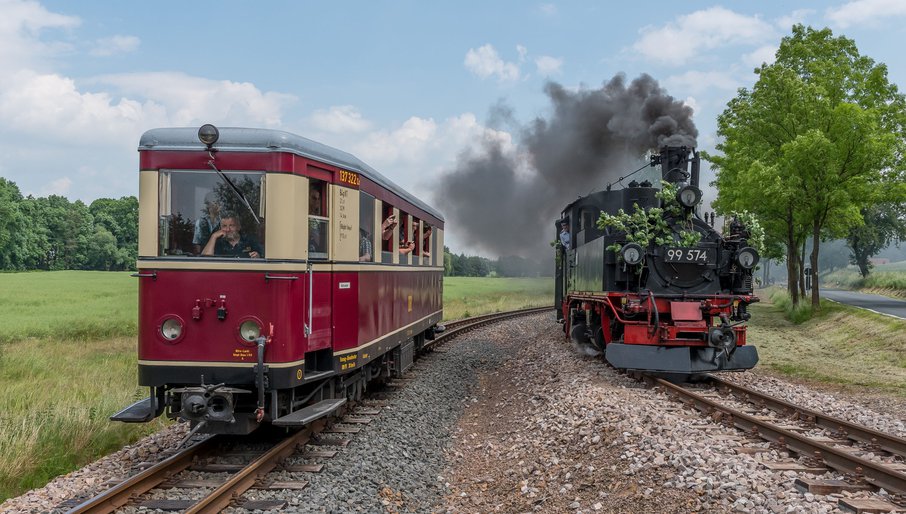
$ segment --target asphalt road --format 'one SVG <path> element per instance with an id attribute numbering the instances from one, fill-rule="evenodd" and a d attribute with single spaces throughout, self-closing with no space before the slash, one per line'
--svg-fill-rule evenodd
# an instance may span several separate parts
<path id="1" fill-rule="evenodd" d="M 873 294 L 867 294 L 851 291 L 822 289 L 820 293 L 822 297 L 831 300 L 841 303 L 865 309 L 903 319 L 906 319 L 906 301 Z"/>

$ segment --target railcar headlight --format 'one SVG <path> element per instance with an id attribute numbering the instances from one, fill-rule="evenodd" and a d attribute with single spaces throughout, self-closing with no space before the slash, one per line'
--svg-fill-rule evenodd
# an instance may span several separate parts
<path id="1" fill-rule="evenodd" d="M 183 330 L 183 326 L 181 321 L 175 318 L 167 318 L 161 325 L 160 332 L 164 339 L 171 341 L 178 339 L 181 335 Z"/>
<path id="2" fill-rule="evenodd" d="M 214 125 L 210 124 L 205 124 L 200 127 L 198 131 L 198 137 L 201 142 L 209 147 L 218 141 L 219 137 L 219 131 Z"/>
<path id="3" fill-rule="evenodd" d="M 700 189 L 692 185 L 686 185 L 677 192 L 677 201 L 686 208 L 692 208 L 700 202 L 702 197 L 702 193 Z"/>
<path id="4" fill-rule="evenodd" d="M 640 263 L 644 257 L 644 253 L 642 247 L 635 243 L 629 243 L 624 245 L 620 251 L 620 256 L 626 264 L 634 266 Z"/>
<path id="5" fill-rule="evenodd" d="M 240 336 L 244 341 L 253 342 L 260 337 L 261 331 L 261 327 L 255 320 L 246 320 L 241 323 L 239 329 Z"/>
<path id="6" fill-rule="evenodd" d="M 744 247 L 737 252 L 736 259 L 740 266 L 745 269 L 751 269 L 755 267 L 759 261 L 759 254 L 754 248 L 748 247 Z"/>

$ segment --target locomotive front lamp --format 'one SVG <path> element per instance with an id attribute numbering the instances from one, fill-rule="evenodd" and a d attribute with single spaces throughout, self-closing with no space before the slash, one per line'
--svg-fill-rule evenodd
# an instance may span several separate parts
<path id="1" fill-rule="evenodd" d="M 200 127 L 198 131 L 198 139 L 204 144 L 209 147 L 210 147 L 218 141 L 219 137 L 219 131 L 214 125 L 210 124 L 205 124 Z"/>
<path id="2" fill-rule="evenodd" d="M 759 254 L 754 248 L 748 247 L 744 247 L 737 252 L 736 260 L 743 269 L 753 269 L 759 260 Z"/>
<path id="3" fill-rule="evenodd" d="M 260 337 L 261 331 L 261 327 L 255 320 L 246 320 L 241 323 L 239 329 L 240 338 L 248 342 L 253 342 Z"/>
<path id="4" fill-rule="evenodd" d="M 170 341 L 174 341 L 180 337 L 182 333 L 183 327 L 182 323 L 177 318 L 167 318 L 161 325 L 160 332 L 164 339 Z"/>
<path id="5" fill-rule="evenodd" d="M 637 265 L 643 261 L 644 253 L 641 246 L 636 243 L 629 243 L 624 245 L 620 251 L 620 255 L 623 261 L 627 264 L 633 266 Z"/>
<path id="6" fill-rule="evenodd" d="M 694 185 L 686 185 L 677 192 L 677 199 L 680 204 L 687 208 L 692 208 L 700 202 L 702 197 L 702 191 Z"/>

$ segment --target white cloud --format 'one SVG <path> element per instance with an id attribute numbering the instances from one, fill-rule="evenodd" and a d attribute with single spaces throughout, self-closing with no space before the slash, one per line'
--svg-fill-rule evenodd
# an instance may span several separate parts
<path id="1" fill-rule="evenodd" d="M 554 16 L 558 14 L 558 7 L 554 4 L 550 3 L 546 3 L 540 5 L 538 9 L 543 15 L 548 16 Z"/>
<path id="2" fill-rule="evenodd" d="M 700 55 L 703 51 L 735 44 L 757 44 L 773 37 L 773 30 L 769 24 L 756 17 L 742 15 L 721 7 L 713 7 L 682 16 L 676 21 L 657 29 L 650 26 L 641 29 L 642 37 L 632 46 L 635 50 L 647 58 L 656 62 L 677 65 L 685 64 L 687 60 Z"/>
<path id="3" fill-rule="evenodd" d="M 773 45 L 767 45 L 759 48 L 752 52 L 742 55 L 742 62 L 747 66 L 753 68 L 760 66 L 765 63 L 772 64 L 775 60 L 778 47 Z"/>
<path id="4" fill-rule="evenodd" d="M 348 105 L 341 106 L 333 106 L 328 109 L 323 109 L 317 110 L 311 115 L 310 120 L 312 127 L 316 130 L 339 133 L 342 132 L 361 132 L 367 130 L 371 127 L 371 122 L 363 118 L 361 114 L 354 106 Z"/>
<path id="5" fill-rule="evenodd" d="M 56 195 L 65 196 L 69 191 L 72 185 L 73 181 L 67 177 L 63 177 L 53 181 L 42 189 L 40 196 Z"/>
<path id="6" fill-rule="evenodd" d="M 901 0 L 855 0 L 837 7 L 829 8 L 825 14 L 826 18 L 838 27 L 845 28 L 856 25 L 868 25 L 892 18 L 906 15 L 906 3 Z"/>
<path id="7" fill-rule="evenodd" d="M 518 65 L 514 63 L 504 61 L 498 54 L 495 48 L 491 44 L 487 44 L 475 49 L 470 49 L 467 53 L 464 62 L 465 67 L 473 73 L 482 78 L 487 78 L 491 76 L 496 76 L 499 81 L 514 81 L 519 79 L 520 75 L 520 71 Z"/>
<path id="8" fill-rule="evenodd" d="M 541 75 L 546 76 L 554 75 L 559 73 L 563 63 L 563 59 L 549 56 L 542 56 L 535 59 L 535 63 L 538 71 Z"/>
<path id="9" fill-rule="evenodd" d="M 80 24 L 79 18 L 50 12 L 36 2 L 11 0 L 0 0 L 0 10 L 3 14 L 0 18 L 0 69 L 12 70 L 27 66 L 40 66 L 39 61 L 51 56 L 62 50 L 68 49 L 69 45 L 40 41 L 39 34 L 47 29 L 68 29 L 76 27 Z"/>
<path id="10" fill-rule="evenodd" d="M 782 16 L 776 19 L 775 24 L 777 27 L 785 31 L 789 31 L 794 24 L 805 24 L 809 16 L 810 16 L 816 12 L 811 9 L 798 9 L 787 15 Z"/>
<path id="11" fill-rule="evenodd" d="M 97 40 L 90 52 L 90 55 L 102 57 L 131 52 L 138 48 L 140 44 L 140 38 L 133 36 L 116 35 L 111 37 L 104 38 Z"/>
<path id="12" fill-rule="evenodd" d="M 668 89 L 672 91 L 676 90 L 690 93 L 694 95 L 700 95 L 709 90 L 715 89 L 729 91 L 734 91 L 739 87 L 743 85 L 731 72 L 725 71 L 697 71 L 691 70 L 679 75 L 670 76 L 664 82 Z"/>

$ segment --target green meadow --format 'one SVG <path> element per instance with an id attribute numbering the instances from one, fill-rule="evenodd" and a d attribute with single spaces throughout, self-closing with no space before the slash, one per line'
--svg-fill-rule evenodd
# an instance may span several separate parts
<path id="1" fill-rule="evenodd" d="M 5 330 L 0 336 L 0 501 L 45 483 L 157 430 L 165 424 L 161 420 L 145 425 L 129 425 L 110 422 L 108 416 L 148 393 L 137 386 L 136 359 L 137 280 L 127 273 L 62 271 L 58 272 L 0 273 L 0 324 Z M 552 304 L 553 279 L 523 279 L 446 277 L 445 283 L 446 320 L 492 312 Z"/>

